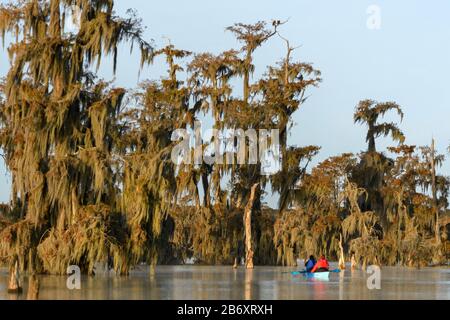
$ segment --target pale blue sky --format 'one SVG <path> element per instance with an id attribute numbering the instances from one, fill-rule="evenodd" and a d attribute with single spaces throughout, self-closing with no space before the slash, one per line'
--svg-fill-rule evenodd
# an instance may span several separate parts
<path id="1" fill-rule="evenodd" d="M 167 43 L 167 37 L 176 47 L 197 52 L 209 51 L 215 53 L 232 48 L 238 48 L 238 44 L 224 28 L 236 22 L 252 23 L 259 20 L 290 19 L 288 24 L 281 28 L 282 34 L 294 44 L 303 46 L 295 53 L 295 58 L 312 63 L 323 72 L 323 82 L 319 88 L 311 91 L 311 97 L 295 117 L 296 126 L 292 132 L 291 143 L 301 145 L 318 145 L 324 147 L 317 161 L 345 152 L 358 152 L 366 148 L 364 128 L 353 125 L 352 114 L 358 101 L 369 98 L 381 101 L 394 100 L 404 108 L 406 116 L 401 126 L 407 137 L 407 144 L 428 145 L 434 135 L 439 149 L 442 153 L 450 143 L 450 93 L 448 89 L 450 70 L 450 1 L 444 0 L 425 1 L 421 0 L 347 0 L 341 1 L 327 0 L 295 0 L 275 1 L 261 0 L 195 1 L 171 0 L 164 1 L 116 0 L 116 10 L 122 14 L 129 8 L 135 8 L 147 27 L 146 34 L 159 48 Z M 117 84 L 131 88 L 137 84 L 139 60 L 137 55 L 130 55 L 124 48 L 120 55 L 117 76 Z M 276 38 L 258 51 L 255 62 L 257 68 L 256 77 L 265 71 L 265 66 L 274 63 L 284 55 L 284 43 Z M 368 17 L 366 10 L 371 5 L 378 5 L 381 9 L 381 30 L 369 30 L 366 25 Z M 9 196 L 9 183 L 3 163 L 0 167 L 0 201 L 6 201 Z M 142 70 L 140 80 L 160 76 L 165 67 L 158 59 L 155 65 Z M 0 75 L 4 75 L 8 66 L 6 52 L 0 52 Z M 111 65 L 105 62 L 101 74 L 107 78 L 111 76 Z M 450 174 L 450 160 L 443 169 L 444 174 Z M 387 140 L 379 143 L 380 149 L 391 142 Z"/>

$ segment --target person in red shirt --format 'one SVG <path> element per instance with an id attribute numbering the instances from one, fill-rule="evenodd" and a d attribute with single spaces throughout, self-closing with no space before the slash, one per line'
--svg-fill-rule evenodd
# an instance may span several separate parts
<path id="1" fill-rule="evenodd" d="M 326 256 L 322 256 L 312 270 L 311 273 L 326 272 L 330 271 L 329 270 L 329 264 L 325 257 Z"/>

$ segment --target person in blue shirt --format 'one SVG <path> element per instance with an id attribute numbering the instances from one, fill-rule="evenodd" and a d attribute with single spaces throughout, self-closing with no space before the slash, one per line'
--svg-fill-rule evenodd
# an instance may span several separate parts
<path id="1" fill-rule="evenodd" d="M 315 258 L 314 256 L 310 256 L 309 260 L 305 263 L 306 270 L 309 274 L 312 271 L 316 264 L 317 263 Z"/>

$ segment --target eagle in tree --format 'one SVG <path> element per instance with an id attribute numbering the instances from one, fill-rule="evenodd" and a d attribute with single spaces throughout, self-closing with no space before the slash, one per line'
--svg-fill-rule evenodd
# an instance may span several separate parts
<path id="1" fill-rule="evenodd" d="M 281 25 L 281 21 L 279 20 L 273 20 L 272 25 L 275 27 L 279 27 L 277 26 Z"/>

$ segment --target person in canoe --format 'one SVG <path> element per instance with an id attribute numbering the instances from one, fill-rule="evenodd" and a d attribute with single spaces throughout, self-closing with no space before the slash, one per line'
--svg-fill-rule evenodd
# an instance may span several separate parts
<path id="1" fill-rule="evenodd" d="M 326 256 L 322 256 L 311 271 L 311 273 L 329 272 L 329 264 L 325 257 Z"/>
<path id="2" fill-rule="evenodd" d="M 306 272 L 310 273 L 313 269 L 315 266 L 317 262 L 314 256 L 311 255 L 309 258 L 309 260 L 305 263 L 306 271 Z"/>

